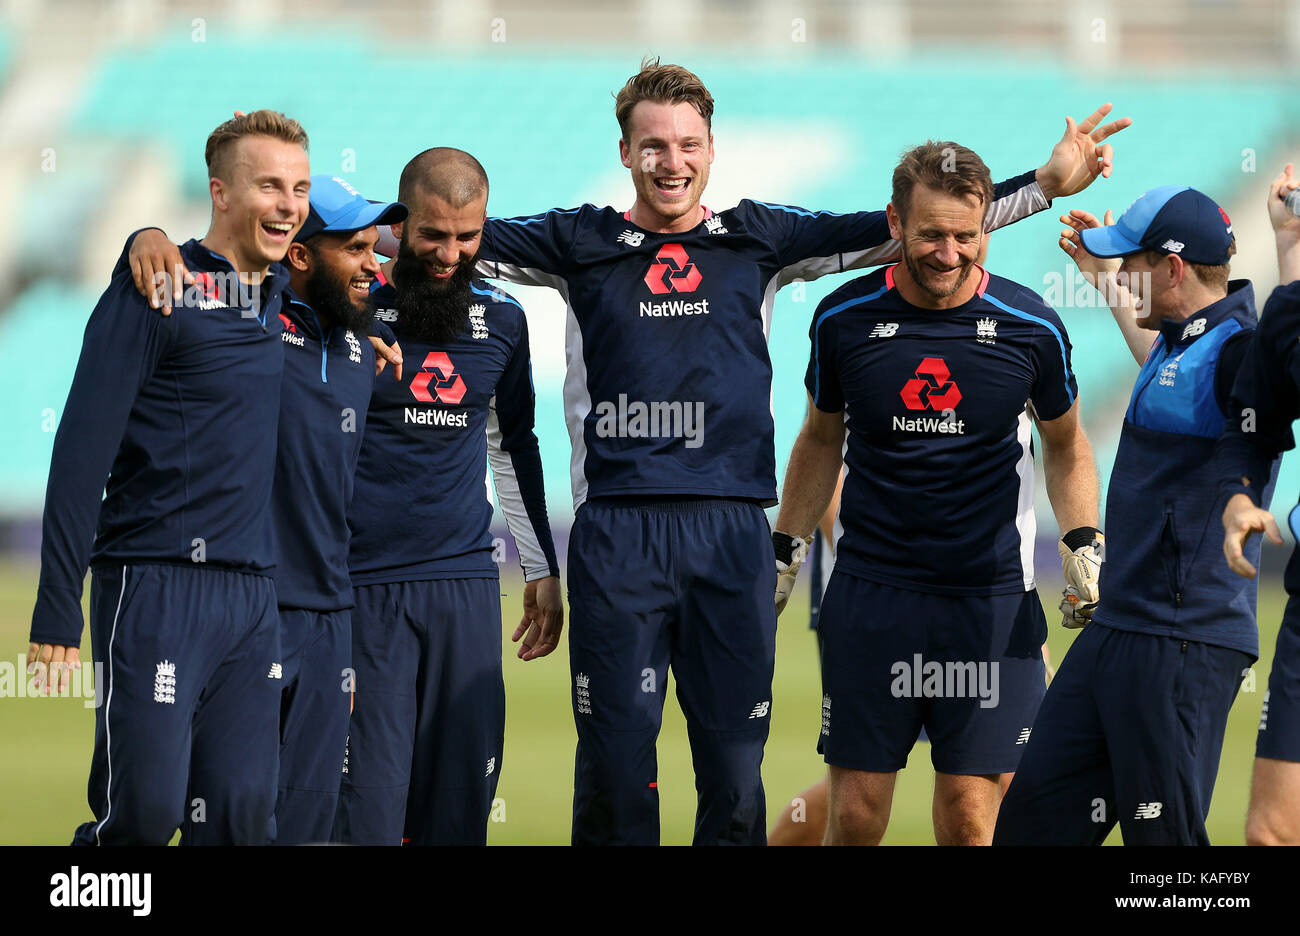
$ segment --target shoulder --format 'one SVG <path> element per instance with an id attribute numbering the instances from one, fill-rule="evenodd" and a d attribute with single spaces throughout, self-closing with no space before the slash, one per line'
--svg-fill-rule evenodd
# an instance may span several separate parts
<path id="1" fill-rule="evenodd" d="M 1014 281 L 989 273 L 989 279 L 982 298 L 997 310 L 1030 323 L 1059 338 L 1063 338 L 1067 331 L 1057 312 L 1034 291 Z"/>
<path id="2" fill-rule="evenodd" d="M 470 289 L 473 302 L 470 309 L 471 325 L 476 317 L 490 323 L 492 330 L 514 340 L 527 329 L 527 320 L 522 304 L 508 292 L 487 281 L 481 280 L 471 280 Z"/>
<path id="3" fill-rule="evenodd" d="M 557 222 L 578 220 L 598 215 L 604 212 L 614 212 L 612 208 L 599 209 L 589 203 L 573 208 L 553 208 L 546 211 L 531 215 L 508 217 L 489 217 L 486 222 L 490 226 L 535 227 Z"/>
<path id="4" fill-rule="evenodd" d="M 1266 302 L 1259 321 L 1258 330 L 1260 341 L 1278 345 L 1283 342 L 1293 342 L 1300 338 L 1300 280 L 1275 287 Z"/>
<path id="5" fill-rule="evenodd" d="M 817 307 L 816 314 L 819 320 L 826 316 L 837 314 L 848 309 L 867 305 L 877 301 L 891 291 L 892 285 L 887 266 L 877 269 L 866 275 L 855 278 L 837 288 L 823 299 Z"/>

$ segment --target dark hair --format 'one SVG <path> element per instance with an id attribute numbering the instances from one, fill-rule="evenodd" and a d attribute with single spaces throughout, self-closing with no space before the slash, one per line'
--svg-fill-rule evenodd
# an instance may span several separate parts
<path id="1" fill-rule="evenodd" d="M 400 175 L 398 200 L 408 206 L 412 205 L 418 190 L 436 195 L 457 210 L 480 196 L 485 196 L 488 190 L 488 177 L 480 162 L 468 152 L 449 147 L 435 147 L 421 152 L 408 162 Z"/>
<path id="2" fill-rule="evenodd" d="M 893 174 L 892 204 L 900 219 L 905 222 L 913 190 L 918 184 L 940 190 L 950 195 L 961 197 L 974 194 L 983 202 L 985 215 L 993 200 L 993 186 L 990 171 L 978 154 L 968 148 L 949 141 L 929 141 L 904 153 Z"/>

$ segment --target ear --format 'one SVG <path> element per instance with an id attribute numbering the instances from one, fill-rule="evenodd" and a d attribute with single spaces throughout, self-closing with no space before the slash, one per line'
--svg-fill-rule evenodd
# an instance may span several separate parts
<path id="1" fill-rule="evenodd" d="M 225 211 L 227 207 L 225 184 L 222 180 L 216 177 L 210 177 L 209 183 L 210 195 L 214 208 L 221 211 Z"/>
<path id="2" fill-rule="evenodd" d="M 396 222 L 388 226 L 393 236 L 400 242 L 403 237 L 403 222 Z"/>
<path id="3" fill-rule="evenodd" d="M 1169 284 L 1171 288 L 1177 288 L 1185 279 L 1189 273 L 1186 262 L 1179 256 L 1175 254 L 1170 254 L 1166 256 L 1169 264 Z"/>
<path id="4" fill-rule="evenodd" d="M 311 251 L 299 242 L 292 242 L 286 254 L 286 262 L 294 269 L 300 272 L 309 272 L 311 265 Z"/>
<path id="5" fill-rule="evenodd" d="M 619 144 L 620 158 L 623 165 L 627 168 L 632 169 L 632 156 L 630 146 L 624 138 L 619 138 Z"/>
<path id="6" fill-rule="evenodd" d="M 708 140 L 708 160 L 711 165 L 714 161 L 715 157 L 714 142 L 713 134 L 710 132 Z"/>
<path id="7" fill-rule="evenodd" d="M 886 211 L 887 219 L 891 238 L 898 241 L 902 242 L 902 222 L 892 202 L 887 205 Z"/>

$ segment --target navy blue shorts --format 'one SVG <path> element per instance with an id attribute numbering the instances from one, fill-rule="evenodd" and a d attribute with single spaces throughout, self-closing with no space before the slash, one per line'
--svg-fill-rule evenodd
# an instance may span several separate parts
<path id="1" fill-rule="evenodd" d="M 1278 636 L 1257 736 L 1256 756 L 1278 760 L 1300 762 L 1300 599 L 1294 596 L 1289 599 Z"/>
<path id="2" fill-rule="evenodd" d="M 829 765 L 862 771 L 894 772 L 903 768 L 923 726 L 932 744 L 931 759 L 936 771 L 952 774 L 989 775 L 1015 771 L 1045 689 L 1045 668 L 1040 654 L 1047 624 L 1036 592 L 991 596 L 953 596 L 925 594 L 870 582 L 838 570 L 833 572 L 822 603 L 819 626 L 823 688 L 822 726 L 818 749 Z"/>
<path id="3" fill-rule="evenodd" d="M 78 827 L 73 844 L 167 844 L 180 827 L 183 844 L 265 844 L 275 801 L 281 680 L 278 615 L 272 578 L 201 565 L 141 564 L 93 571 L 90 626 L 94 659 L 102 664 L 102 705 L 96 709 L 95 744 L 88 790 L 89 806 L 97 820 Z"/>
<path id="4" fill-rule="evenodd" d="M 1210 844 L 1203 824 L 1209 809 L 1229 712 L 1251 657 L 1239 651 L 1179 638 L 1117 630 L 1094 622 L 1080 631 L 1047 692 L 1019 768 L 1002 803 L 994 837 L 994 845 L 1099 845 L 1118 820 L 1125 844 L 1164 845 Z"/>
<path id="5" fill-rule="evenodd" d="M 502 763 L 505 709 L 500 588 L 497 578 L 462 578 L 371 585 L 354 588 L 352 659 L 356 678 L 355 704 L 351 719 L 333 839 L 354 844 L 484 844 Z"/>
<path id="6" fill-rule="evenodd" d="M 351 668 L 351 610 L 327 612 L 280 608 L 283 683 L 281 700 L 279 785 L 277 794 L 275 844 L 303 844 L 328 842 L 336 810 L 348 727 L 353 678 Z"/>
<path id="7" fill-rule="evenodd" d="M 761 763 L 769 727 L 776 624 L 774 597 L 776 574 L 770 528 L 763 510 L 753 502 L 715 499 L 659 500 L 603 498 L 583 504 L 576 515 L 569 546 L 570 662 L 574 683 L 573 707 L 578 737 L 575 771 L 573 844 L 658 844 L 659 829 L 656 746 L 670 665 L 688 728 L 698 801 L 694 837 L 695 844 L 763 844 L 767 838 Z"/>

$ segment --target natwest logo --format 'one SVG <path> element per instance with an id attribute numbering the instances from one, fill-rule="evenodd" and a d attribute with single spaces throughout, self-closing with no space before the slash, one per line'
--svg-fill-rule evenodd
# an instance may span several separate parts
<path id="1" fill-rule="evenodd" d="M 461 402 L 467 390 L 466 386 L 460 375 L 456 373 L 450 358 L 445 352 L 430 352 L 423 363 L 421 372 L 414 377 L 410 386 L 411 391 L 415 398 L 424 402 L 440 402 L 453 405 Z M 435 383 L 430 393 L 430 383 Z"/>
<path id="2" fill-rule="evenodd" d="M 665 294 L 673 291 L 681 293 L 693 292 L 702 280 L 702 276 L 695 264 L 689 262 L 689 257 L 681 244 L 664 244 L 656 254 L 655 262 L 651 265 L 644 279 L 651 292 L 658 295 Z"/>
<path id="3" fill-rule="evenodd" d="M 943 358 L 929 357 L 923 359 L 916 369 L 914 378 L 907 380 L 899 394 L 908 410 L 927 410 L 943 411 L 954 409 L 963 397 L 955 382 L 950 380 L 950 372 Z"/>

